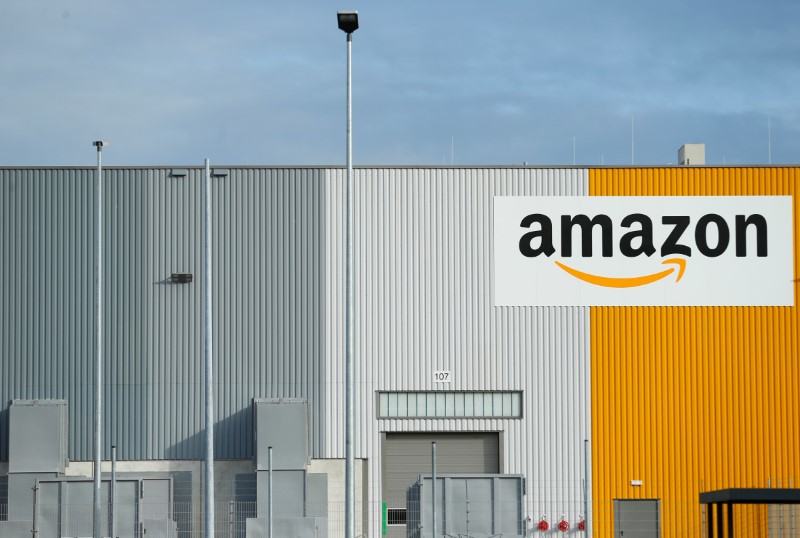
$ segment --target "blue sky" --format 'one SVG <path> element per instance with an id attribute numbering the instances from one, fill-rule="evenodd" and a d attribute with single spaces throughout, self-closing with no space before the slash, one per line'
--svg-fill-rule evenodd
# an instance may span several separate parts
<path id="1" fill-rule="evenodd" d="M 631 121 L 635 164 L 674 164 L 681 144 L 705 142 L 708 164 L 766 164 L 771 157 L 772 164 L 800 163 L 800 3 L 796 0 L 681 0 L 659 3 L 648 0 L 365 1 L 335 2 L 328 1 L 85 0 L 2 0 L 0 8 L 0 166 L 49 165 L 92 165 L 95 155 L 90 141 L 101 138 L 111 141 L 103 160 L 110 165 L 194 165 L 208 158 L 217 165 L 336 165 L 345 163 L 345 35 L 335 27 L 337 9 L 358 9 L 362 26 L 354 35 L 354 163 L 382 165 L 500 164 L 566 165 L 576 164 L 631 164 Z"/>

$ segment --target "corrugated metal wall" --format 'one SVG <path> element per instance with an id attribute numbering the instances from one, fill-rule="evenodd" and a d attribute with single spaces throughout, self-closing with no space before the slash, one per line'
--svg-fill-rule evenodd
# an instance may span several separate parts
<path id="1" fill-rule="evenodd" d="M 201 203 L 203 170 L 189 169 L 188 176 L 172 177 L 169 169 L 112 169 L 105 169 L 105 389 L 104 415 L 106 451 L 116 442 L 120 459 L 201 459 L 203 442 L 202 253 Z M 248 458 L 252 455 L 251 397 L 309 397 L 313 416 L 322 418 L 325 401 L 324 358 L 324 175 L 320 169 L 235 169 L 226 176 L 214 179 L 214 267 L 215 351 L 217 389 L 215 447 L 217 458 Z M 0 171 L 1 310 L 0 367 L 0 431 L 7 432 L 8 402 L 16 398 L 66 398 L 70 406 L 70 459 L 91 459 L 94 346 L 94 169 L 4 170 Z M 320 456 L 325 435 L 325 421 L 317 419 L 313 436 L 316 455 Z M 194 273 L 194 284 L 181 285 L 169 283 L 173 272 Z M 8 459 L 7 442 L 0 442 L 0 460 Z"/>
<path id="2" fill-rule="evenodd" d="M 800 474 L 800 383 L 798 294 L 796 290 L 794 307 L 619 308 L 615 307 L 591 308 L 594 517 L 596 536 L 613 535 L 613 498 L 662 498 L 662 532 L 665 537 L 702 534 L 699 492 L 732 487 L 797 487 Z M 798 168 L 695 168 L 599 169 L 590 171 L 591 195 L 797 195 L 800 184 Z M 748 536 L 766 536 L 768 523 L 766 511 L 741 508 L 737 510 L 737 531 Z M 794 209 L 795 274 L 800 266 L 800 217 L 796 201 Z M 631 479 L 643 480 L 642 487 L 631 487 Z"/>
<path id="3" fill-rule="evenodd" d="M 574 522 L 581 511 L 583 441 L 592 428 L 597 535 L 610 533 L 612 498 L 663 498 L 665 534 L 699 526 L 698 491 L 730 486 L 797 485 L 800 424 L 797 308 L 596 308 L 591 310 L 583 308 L 493 308 L 493 195 L 625 195 L 796 194 L 798 168 L 707 168 L 546 169 L 512 168 L 358 168 L 355 174 L 356 262 L 357 456 L 370 459 L 370 500 L 380 502 L 380 431 L 501 431 L 504 472 L 527 474 L 529 514 L 567 515 Z M 314 457 L 343 458 L 343 335 L 342 169 L 231 168 L 228 175 L 214 179 L 215 311 L 217 378 L 217 458 L 249 458 L 252 452 L 250 398 L 255 397 L 305 397 L 311 400 Z M 120 459 L 202 458 L 202 433 L 201 168 L 175 178 L 167 168 L 106 168 L 106 319 L 105 418 L 106 446 L 117 443 Z M 64 398 L 70 401 L 70 458 L 90 460 L 94 313 L 94 169 L 0 169 L 0 402 L 0 432 L 8 432 L 8 402 L 15 398 Z M 523 419 L 376 419 L 377 390 L 523 390 Z M 193 272 L 195 283 L 181 286 L 168 281 L 172 272 Z M 451 384 L 433 383 L 433 370 L 451 370 Z M 800 219 L 795 206 L 795 245 L 800 237 Z M 0 442 L 0 460 L 8 459 L 8 442 Z M 630 479 L 643 479 L 643 487 L 631 489 Z M 589 406 L 590 345 L 592 412 Z"/>
<path id="4" fill-rule="evenodd" d="M 475 168 L 364 169 L 355 170 L 355 253 L 357 425 L 356 456 L 370 459 L 371 500 L 379 504 L 381 492 L 380 432 L 419 431 L 501 431 L 503 439 L 503 472 L 527 474 L 530 514 L 568 515 L 574 523 L 582 512 L 581 495 L 583 440 L 589 436 L 589 354 L 588 308 L 494 308 L 493 303 L 493 196 L 498 195 L 586 195 L 588 173 L 583 169 Z M 523 420 L 471 419 L 376 419 L 376 390 L 523 390 Z M 326 453 L 331 457 L 343 457 L 342 330 L 343 258 L 341 248 L 343 171 L 333 170 L 328 185 L 328 244 L 337 249 L 329 253 L 327 272 L 328 374 L 331 386 Z M 451 370 L 453 381 L 448 385 L 436 385 L 433 380 L 433 370 Z"/>
<path id="5" fill-rule="evenodd" d="M 92 371 L 81 355 L 91 355 L 92 337 L 84 328 L 94 323 L 92 315 L 93 295 L 79 292 L 93 289 L 94 275 L 93 192 L 91 171 L 85 170 L 0 170 L 0 243 L 3 255 L 0 259 L 0 362 L 0 432 L 4 438 L 8 431 L 9 404 L 11 399 L 61 398 L 70 400 L 70 420 L 78 432 L 89 430 L 89 434 L 70 438 L 70 453 L 85 451 L 91 443 L 92 391 L 83 390 L 92 383 Z M 8 460 L 8 441 L 0 442 L 0 460 Z"/>

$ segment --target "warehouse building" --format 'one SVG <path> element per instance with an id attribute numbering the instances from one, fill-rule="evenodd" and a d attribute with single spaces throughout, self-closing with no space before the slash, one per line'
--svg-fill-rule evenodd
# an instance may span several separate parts
<path id="1" fill-rule="evenodd" d="M 797 301 L 800 167 L 361 167 L 355 169 L 353 195 L 355 312 L 357 535 L 406 536 L 413 520 L 431 535 L 408 487 L 431 473 L 431 443 L 436 441 L 438 473 L 521 477 L 519 526 L 503 535 L 697 536 L 729 518 L 700 504 L 700 493 L 737 488 L 796 489 L 800 465 L 800 373 Z M 344 169 L 340 167 L 237 167 L 212 168 L 216 522 L 220 535 L 244 536 L 263 515 L 267 445 L 274 447 L 274 476 L 298 526 L 310 521 L 317 536 L 341 536 L 344 523 Z M 116 455 L 120 496 L 140 497 L 137 511 L 116 510 L 116 535 L 201 535 L 204 435 L 202 167 L 111 167 L 105 169 L 103 459 Z M 84 535 L 92 455 L 95 247 L 95 168 L 0 168 L 0 531 L 57 536 Z M 797 536 L 800 520 L 796 506 L 728 506 L 731 521 L 748 536 Z M 444 504 L 440 527 L 500 507 L 474 501 L 468 510 Z"/>

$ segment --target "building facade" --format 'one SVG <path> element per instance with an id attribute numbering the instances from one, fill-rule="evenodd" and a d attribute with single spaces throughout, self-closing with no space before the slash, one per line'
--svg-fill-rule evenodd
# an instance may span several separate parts
<path id="1" fill-rule="evenodd" d="M 794 487 L 800 470 L 800 365 L 798 358 L 797 276 L 800 223 L 794 201 L 800 182 L 799 167 L 659 167 L 542 168 L 520 167 L 356 167 L 353 188 L 356 396 L 359 534 L 406 536 L 406 489 L 419 474 L 430 474 L 430 442 L 437 441 L 440 473 L 512 473 L 525 476 L 525 529 L 553 535 L 563 519 L 573 534 L 616 535 L 630 510 L 643 508 L 662 536 L 698 535 L 706 522 L 698 500 L 700 492 L 733 487 Z M 226 167 L 213 169 L 213 279 L 217 502 L 256 502 L 254 399 L 282 399 L 308 402 L 310 471 L 327 475 L 328 532 L 336 536 L 343 524 L 344 392 L 344 271 L 343 168 Z M 790 304 L 749 306 L 497 305 L 497 197 L 596 197 L 790 196 L 789 237 L 792 276 Z M 173 502 L 194 503 L 201 497 L 204 421 L 202 221 L 204 169 L 197 167 L 105 168 L 104 253 L 104 461 L 115 444 L 120 465 L 129 476 L 162 473 L 173 477 Z M 0 462 L 9 462 L 11 401 L 67 400 L 69 476 L 91 475 L 94 337 L 95 175 L 94 168 L 2 168 L 0 172 L 2 322 L 0 326 Z M 800 513 L 750 507 L 736 512 L 737 523 L 755 536 L 800 526 Z M 179 533 L 201 529 L 188 519 L 178 523 Z M 724 284 L 758 289 L 759 279 Z M 191 283 L 173 282 L 176 273 L 193 275 Z M 549 531 L 537 531 L 540 521 L 548 521 Z"/>

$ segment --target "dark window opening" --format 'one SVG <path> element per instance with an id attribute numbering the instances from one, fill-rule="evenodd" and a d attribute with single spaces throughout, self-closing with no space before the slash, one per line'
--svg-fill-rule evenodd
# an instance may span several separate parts
<path id="1" fill-rule="evenodd" d="M 387 525 L 406 525 L 406 509 L 390 508 L 387 511 Z"/>

